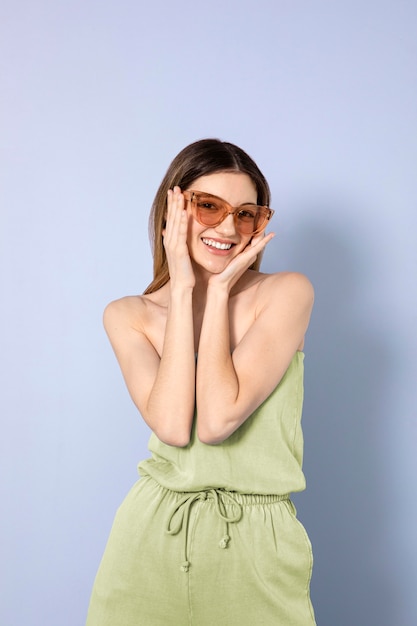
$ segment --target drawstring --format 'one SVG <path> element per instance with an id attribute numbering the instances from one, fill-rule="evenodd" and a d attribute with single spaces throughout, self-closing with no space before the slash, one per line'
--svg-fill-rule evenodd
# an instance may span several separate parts
<path id="1" fill-rule="evenodd" d="M 197 501 L 212 498 L 214 501 L 216 513 L 221 520 L 225 522 L 225 534 L 220 540 L 219 547 L 223 549 L 227 548 L 230 540 L 229 531 L 229 523 L 236 523 L 242 518 L 242 507 L 233 497 L 229 492 L 219 489 L 212 489 L 186 494 L 176 502 L 170 509 L 166 530 L 167 534 L 176 535 L 183 529 L 184 537 L 184 561 L 181 565 L 180 570 L 187 573 L 191 564 L 188 560 L 187 547 L 188 529 L 191 506 Z M 230 516 L 227 515 L 222 498 L 229 501 L 233 506 L 237 508 L 237 514 Z M 178 518 L 176 523 L 174 523 L 174 517 Z"/>

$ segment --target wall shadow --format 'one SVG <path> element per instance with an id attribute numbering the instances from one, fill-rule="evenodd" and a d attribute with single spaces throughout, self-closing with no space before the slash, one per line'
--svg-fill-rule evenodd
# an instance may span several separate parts
<path id="1" fill-rule="evenodd" d="M 381 568 L 382 518 L 387 495 L 381 474 L 378 470 L 381 457 L 375 432 L 381 412 L 382 393 L 390 379 L 390 347 L 372 333 L 372 320 L 362 303 L 368 283 L 366 273 L 372 261 L 358 243 L 342 232 L 339 225 L 327 224 L 326 213 L 337 211 L 346 212 L 346 207 L 320 205 L 301 211 L 315 217 L 297 225 L 283 251 L 277 251 L 277 257 L 284 256 L 284 267 L 306 273 L 314 284 L 316 295 L 315 307 L 306 343 L 306 367 L 303 427 L 306 445 L 304 467 L 307 478 L 308 491 L 295 497 L 300 519 L 305 525 L 312 540 L 315 560 L 311 590 L 318 626 L 366 626 L 370 625 L 391 626 L 396 623 L 400 601 L 394 584 L 390 584 L 388 568 Z"/>

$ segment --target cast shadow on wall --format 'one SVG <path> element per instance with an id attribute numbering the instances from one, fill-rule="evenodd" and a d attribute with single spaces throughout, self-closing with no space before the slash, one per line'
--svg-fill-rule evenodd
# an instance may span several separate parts
<path id="1" fill-rule="evenodd" d="M 315 287 L 316 300 L 305 349 L 305 395 L 303 426 L 306 445 L 304 467 L 307 477 L 307 491 L 295 498 L 300 517 L 312 540 L 315 560 L 311 590 L 318 626 L 367 626 L 371 625 L 388 626 L 395 624 L 399 598 L 393 597 L 395 587 L 387 582 L 389 575 L 382 570 L 378 545 L 382 532 L 383 499 L 387 497 L 378 467 L 381 462 L 377 448 L 374 429 L 378 427 L 382 398 L 381 392 L 389 380 L 389 346 L 372 334 L 372 320 L 367 318 L 363 295 L 367 289 L 367 269 L 371 261 L 355 240 L 350 240 L 337 224 L 329 225 L 323 213 L 315 207 L 307 212 L 315 218 L 298 225 L 285 243 L 277 236 L 275 247 L 268 257 L 274 259 L 262 268 L 267 272 L 279 268 L 300 271 L 308 275 Z"/>

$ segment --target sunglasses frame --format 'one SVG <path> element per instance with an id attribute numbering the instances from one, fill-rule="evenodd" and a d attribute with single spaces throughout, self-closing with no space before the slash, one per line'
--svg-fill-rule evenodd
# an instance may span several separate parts
<path id="1" fill-rule="evenodd" d="M 258 205 L 249 203 L 243 204 L 238 207 L 234 207 L 225 200 L 211 193 L 194 190 L 187 190 L 182 193 L 186 199 L 190 204 L 193 216 L 201 225 L 215 228 L 225 220 L 228 215 L 232 214 L 234 218 L 235 227 L 239 234 L 244 235 L 256 236 L 264 230 L 267 226 L 274 213 L 274 210 L 267 206 Z M 220 220 L 213 224 L 206 224 L 199 219 L 198 213 L 198 209 L 194 200 L 194 196 L 201 195 L 211 197 L 225 205 L 226 210 Z M 261 226 L 251 233 L 243 233 L 241 232 L 238 220 L 238 214 L 244 207 L 248 207 L 262 209 L 265 219 Z"/>

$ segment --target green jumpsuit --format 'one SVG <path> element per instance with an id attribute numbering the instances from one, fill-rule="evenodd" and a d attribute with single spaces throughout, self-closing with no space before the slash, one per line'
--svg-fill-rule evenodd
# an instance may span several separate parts
<path id="1" fill-rule="evenodd" d="M 148 446 L 153 456 L 139 464 L 140 479 L 133 487 L 118 510 L 104 555 L 94 585 L 86 626 L 315 626 L 309 590 L 312 567 L 311 545 L 305 530 L 298 520 L 289 493 L 305 489 L 305 481 L 302 469 L 303 439 L 301 427 L 301 414 L 303 399 L 303 352 L 297 352 L 279 385 L 255 412 L 226 440 L 218 445 L 207 445 L 198 440 L 194 423 L 190 442 L 184 449 L 165 445 L 153 433 Z"/>

